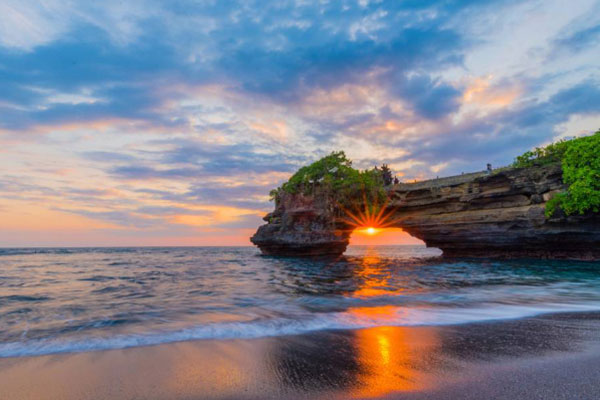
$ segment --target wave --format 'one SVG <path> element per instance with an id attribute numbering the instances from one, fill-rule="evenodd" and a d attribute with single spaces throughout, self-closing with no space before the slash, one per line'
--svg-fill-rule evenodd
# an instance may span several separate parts
<path id="1" fill-rule="evenodd" d="M 0 358 L 13 357 L 36 356 L 51 354 L 118 349 L 204 339 L 222 340 L 231 339 L 248 339 L 303 334 L 316 331 L 329 330 L 350 330 L 388 326 L 431 326 L 454 325 L 531 317 L 543 314 L 565 312 L 581 312 L 600 311 L 600 303 L 588 304 L 549 304 L 530 306 L 521 306 L 513 305 L 464 308 L 414 308 L 392 307 L 365 307 L 342 312 L 308 314 L 294 319 L 288 318 L 267 319 L 244 322 L 231 322 L 200 325 L 173 331 L 152 332 L 141 334 L 125 334 L 108 337 L 91 337 L 72 339 L 43 339 L 4 343 L 0 343 Z"/>
<path id="2" fill-rule="evenodd" d="M 46 296 L 37 296 L 15 295 L 9 295 L 7 296 L 0 296 L 0 304 L 2 304 L 10 302 L 35 302 L 51 300 L 51 298 Z"/>
<path id="3" fill-rule="evenodd" d="M 0 248 L 0 256 L 31 255 L 47 254 L 64 255 L 86 253 L 105 253 L 109 254 L 116 253 L 135 253 L 145 249 L 146 248 L 126 247 L 68 247 L 64 248 L 56 247 L 28 247 L 26 248 Z"/>
<path id="4" fill-rule="evenodd" d="M 0 248 L 0 256 L 28 255 L 41 254 L 70 254 L 75 251 L 71 249 L 61 248 Z"/>

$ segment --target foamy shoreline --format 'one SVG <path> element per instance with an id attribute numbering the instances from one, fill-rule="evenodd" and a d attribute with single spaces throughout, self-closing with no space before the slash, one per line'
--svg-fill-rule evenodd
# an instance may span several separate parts
<path id="1" fill-rule="evenodd" d="M 488 393 L 496 399 L 535 393 L 550 393 L 543 398 L 551 400 L 553 388 L 568 388 L 572 398 L 595 398 L 600 388 L 592 383 L 600 371 L 599 337 L 600 313 L 563 313 L 523 319 L 440 327 L 379 327 L 355 330 L 322 331 L 308 334 L 254 339 L 211 340 L 191 341 L 128 349 L 0 359 L 0 385 L 6 398 L 78 399 L 83 397 L 100 399 L 143 398 L 151 399 L 180 398 L 359 398 L 372 397 L 449 399 L 467 393 Z M 532 378 L 514 380 L 525 373 Z"/>

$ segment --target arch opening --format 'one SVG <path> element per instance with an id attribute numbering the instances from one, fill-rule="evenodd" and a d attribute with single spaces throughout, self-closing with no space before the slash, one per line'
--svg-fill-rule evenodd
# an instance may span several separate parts
<path id="1" fill-rule="evenodd" d="M 391 204 L 391 200 L 389 196 L 382 200 L 376 197 L 370 200 L 366 193 L 363 193 L 362 198 L 357 198 L 355 202 L 349 207 L 340 206 L 342 216 L 336 218 L 336 222 L 346 227 L 350 233 L 348 240 L 348 245 L 425 245 L 425 242 L 411 235 L 401 228 L 401 221 L 396 216 L 398 207 Z"/>
<path id="2" fill-rule="evenodd" d="M 423 241 L 411 235 L 402 229 L 397 227 L 383 227 L 383 228 L 375 226 L 358 226 L 351 232 L 349 244 L 350 246 L 357 245 L 426 245 Z"/>

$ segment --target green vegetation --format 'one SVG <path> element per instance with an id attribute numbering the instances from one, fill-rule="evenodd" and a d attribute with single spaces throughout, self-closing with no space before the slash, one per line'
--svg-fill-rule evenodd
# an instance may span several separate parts
<path id="1" fill-rule="evenodd" d="M 361 171 L 352 167 L 352 161 L 348 159 L 343 151 L 334 152 L 307 166 L 300 168 L 289 180 L 280 187 L 270 192 L 271 199 L 277 201 L 283 191 L 291 194 L 302 193 L 307 195 L 312 194 L 316 187 L 322 188 L 333 196 L 335 200 L 343 205 L 349 205 L 352 201 L 365 196 L 366 201 L 381 201 L 386 197 L 383 188 L 384 184 L 381 170 L 376 168 L 369 170 Z"/>
<path id="2" fill-rule="evenodd" d="M 568 146 L 571 140 L 562 139 L 545 147 L 536 147 L 534 150 L 525 152 L 523 155 L 516 157 L 513 166 L 518 168 L 545 165 L 561 162 Z"/>
<path id="3" fill-rule="evenodd" d="M 600 212 L 600 130 L 593 135 L 569 140 L 563 140 L 543 148 L 537 148 L 518 157 L 513 165 L 517 167 L 525 167 L 560 162 L 563 170 L 563 181 L 568 187 L 566 191 L 556 194 L 546 205 L 546 216 L 551 217 L 559 207 L 568 215 L 577 214 L 583 214 L 589 211 Z"/>

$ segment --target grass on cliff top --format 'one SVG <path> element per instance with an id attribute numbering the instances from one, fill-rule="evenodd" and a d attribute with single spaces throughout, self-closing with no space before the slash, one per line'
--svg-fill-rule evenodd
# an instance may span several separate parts
<path id="1" fill-rule="evenodd" d="M 567 190 L 556 194 L 546 205 L 546 216 L 551 217 L 560 207 L 566 215 L 583 214 L 590 211 L 596 213 L 600 212 L 600 130 L 592 135 L 568 140 L 562 140 L 544 147 L 529 151 L 516 158 L 513 167 L 529 167 L 539 165 L 545 165 L 560 162 L 562 167 L 563 175 L 563 181 L 567 186 Z"/>
<path id="2" fill-rule="evenodd" d="M 364 196 L 367 201 L 381 201 L 385 198 L 384 185 L 381 170 L 375 169 L 361 171 L 352 167 L 352 161 L 348 159 L 343 151 L 334 152 L 307 166 L 301 168 L 286 182 L 280 187 L 270 192 L 271 198 L 277 202 L 282 192 L 286 192 L 291 194 L 302 193 L 306 195 L 312 194 L 318 188 L 329 194 L 339 203 L 347 206 Z"/>

